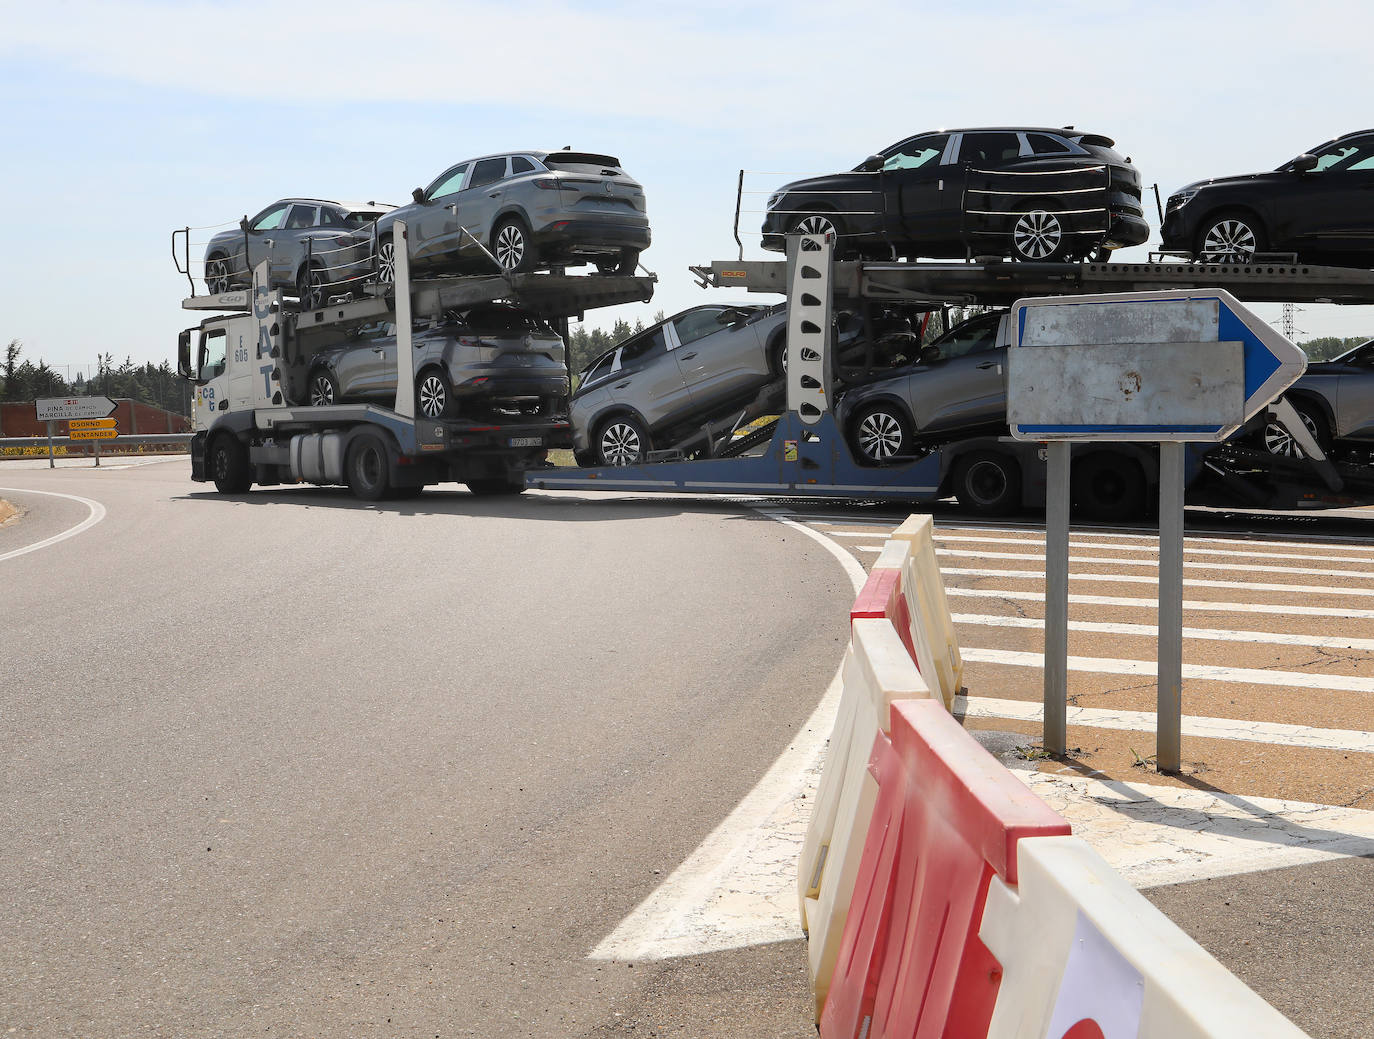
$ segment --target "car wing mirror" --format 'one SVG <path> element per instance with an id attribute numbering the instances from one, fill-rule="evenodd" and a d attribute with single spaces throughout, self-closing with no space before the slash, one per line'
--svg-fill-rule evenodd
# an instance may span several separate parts
<path id="1" fill-rule="evenodd" d="M 418 187 L 412 190 L 412 195 L 413 201 L 417 203 L 424 203 L 425 201 L 424 190 Z"/>
<path id="2" fill-rule="evenodd" d="M 247 215 L 245 215 L 239 222 L 240 229 L 246 233 L 252 230 L 249 226 Z"/>
<path id="3" fill-rule="evenodd" d="M 940 360 L 940 355 L 939 348 L 934 346 L 926 346 L 921 349 L 918 360 L 922 364 L 930 364 Z"/>
<path id="4" fill-rule="evenodd" d="M 1292 165 L 1294 170 L 1299 173 L 1307 173 L 1313 171 L 1318 164 L 1318 157 L 1309 153 L 1305 153 L 1294 159 Z"/>
<path id="5" fill-rule="evenodd" d="M 877 172 L 882 170 L 885 163 L 885 159 L 882 155 L 874 154 L 865 159 L 860 168 L 863 172 Z"/>

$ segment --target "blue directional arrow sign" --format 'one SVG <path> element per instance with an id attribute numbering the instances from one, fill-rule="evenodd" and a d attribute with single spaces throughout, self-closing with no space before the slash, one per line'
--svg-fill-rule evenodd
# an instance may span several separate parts
<path id="1" fill-rule="evenodd" d="M 1013 436 L 1020 440 L 1219 441 L 1227 439 L 1301 376 L 1307 364 L 1303 351 L 1220 288 L 1021 300 L 1011 310 L 1011 346 L 1007 358 L 1008 418 Z"/>

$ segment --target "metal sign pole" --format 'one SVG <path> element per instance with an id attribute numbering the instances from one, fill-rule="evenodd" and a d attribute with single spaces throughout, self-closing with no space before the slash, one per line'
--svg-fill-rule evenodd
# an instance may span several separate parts
<path id="1" fill-rule="evenodd" d="M 53 439 L 55 422 L 49 419 L 46 423 L 50 468 L 55 468 Z"/>
<path id="2" fill-rule="evenodd" d="M 1179 441 L 1159 444 L 1160 455 L 1157 700 L 1157 732 L 1156 765 L 1159 772 L 1177 773 L 1181 767 L 1182 602 L 1183 595 L 1184 469 L 1184 444 Z"/>
<path id="3" fill-rule="evenodd" d="M 1064 754 L 1066 750 L 1068 611 L 1068 577 L 1070 512 L 1070 442 L 1062 441 L 1048 444 L 1048 460 L 1046 514 L 1044 676 L 1043 749 L 1051 754 Z"/>
<path id="4" fill-rule="evenodd" d="M 94 449 L 94 467 L 100 467 L 100 450 L 101 440 L 98 438 L 93 441 Z"/>

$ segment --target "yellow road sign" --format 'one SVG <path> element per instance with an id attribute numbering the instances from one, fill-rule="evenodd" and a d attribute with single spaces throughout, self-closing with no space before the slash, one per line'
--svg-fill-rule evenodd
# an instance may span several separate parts
<path id="1" fill-rule="evenodd" d="M 81 431 L 90 431 L 116 428 L 116 420 L 112 417 L 96 419 L 75 419 L 69 420 L 68 425 L 69 432 L 74 433 Z"/>
<path id="2" fill-rule="evenodd" d="M 116 429 L 112 427 L 82 430 L 78 429 L 71 429 L 69 433 L 69 440 L 84 440 L 109 439 L 116 438 L 118 434 Z"/>

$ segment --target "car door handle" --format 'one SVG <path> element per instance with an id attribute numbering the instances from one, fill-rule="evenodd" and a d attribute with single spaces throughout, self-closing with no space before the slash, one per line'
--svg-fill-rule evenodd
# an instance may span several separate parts
<path id="1" fill-rule="evenodd" d="M 501 196 L 501 192 L 495 192 L 489 193 L 489 198 L 497 198 Z"/>
<path id="2" fill-rule="evenodd" d="M 997 362 L 990 361 L 978 364 L 976 367 L 981 370 L 986 370 L 998 366 Z"/>
<path id="3" fill-rule="evenodd" d="M 630 380 L 625 380 L 627 381 L 617 384 L 616 384 L 615 388 L 627 388 L 630 384 Z"/>
<path id="4" fill-rule="evenodd" d="M 682 360 L 689 360 L 693 359 L 697 356 L 695 352 L 682 355 Z"/>

